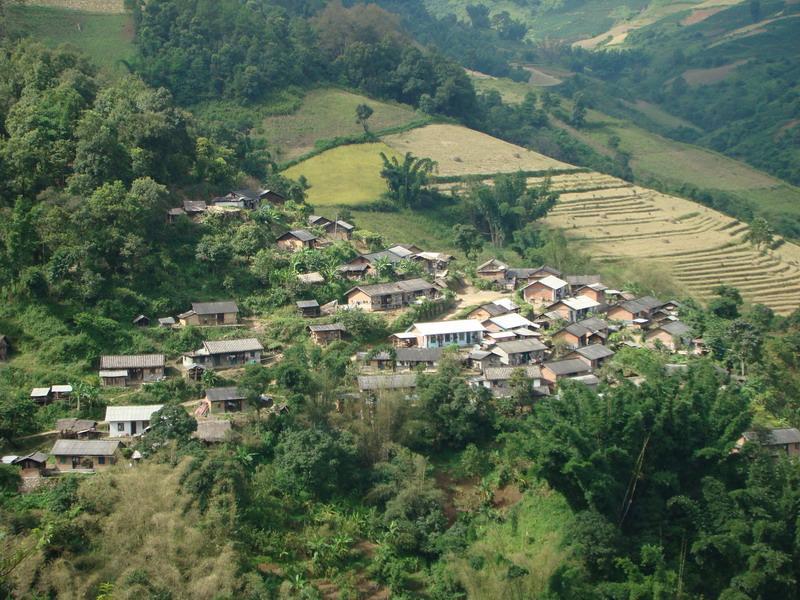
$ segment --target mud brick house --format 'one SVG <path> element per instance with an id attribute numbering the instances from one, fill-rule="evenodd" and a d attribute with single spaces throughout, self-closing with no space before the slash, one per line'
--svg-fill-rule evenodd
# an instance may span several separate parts
<path id="1" fill-rule="evenodd" d="M 61 472 L 76 471 L 95 471 L 107 469 L 117 462 L 121 444 L 119 440 L 68 440 L 62 439 L 56 441 L 50 453 L 54 457 L 56 469 Z"/>
<path id="2" fill-rule="evenodd" d="M 223 413 L 232 412 L 239 412 L 243 410 L 245 395 L 235 387 L 216 387 L 207 389 L 204 401 L 208 406 L 211 412 Z"/>
<path id="3" fill-rule="evenodd" d="M 599 368 L 609 359 L 615 354 L 609 347 L 599 344 L 590 344 L 585 346 L 578 348 L 565 357 L 568 359 L 579 359 L 584 361 L 593 369 Z"/>
<path id="4" fill-rule="evenodd" d="M 499 283 L 504 282 L 506 278 L 506 272 L 509 268 L 508 265 L 497 259 L 491 259 L 476 267 L 476 275 L 482 279 Z"/>
<path id="5" fill-rule="evenodd" d="M 188 369 L 198 365 L 207 369 L 221 369 L 238 367 L 251 363 L 260 363 L 263 350 L 262 344 L 255 338 L 212 341 L 205 341 L 200 349 L 183 355 L 183 367 Z"/>
<path id="6" fill-rule="evenodd" d="M 317 236 L 303 229 L 289 231 L 278 237 L 276 241 L 278 248 L 291 252 L 297 252 L 305 248 L 311 249 L 316 246 Z"/>
<path id="7" fill-rule="evenodd" d="M 239 310 L 235 301 L 217 301 L 215 302 L 193 302 L 190 310 L 179 315 L 178 318 L 182 326 L 194 325 L 199 326 L 233 325 L 237 323 Z"/>
<path id="8" fill-rule="evenodd" d="M 543 278 L 533 281 L 524 286 L 521 291 L 523 298 L 529 303 L 535 305 L 545 304 L 549 305 L 554 303 L 567 295 L 568 290 L 568 286 L 567 282 L 553 275 L 549 275 Z"/>
<path id="9" fill-rule="evenodd" d="M 647 331 L 644 335 L 645 345 L 652 348 L 656 347 L 659 343 L 671 351 L 674 352 L 680 348 L 687 348 L 693 344 L 693 337 L 691 327 L 680 321 L 664 321 L 657 326 Z"/>
<path id="10" fill-rule="evenodd" d="M 330 324 L 309 325 L 308 328 L 312 341 L 316 344 L 322 346 L 326 345 L 331 342 L 341 340 L 346 331 L 345 327 L 339 323 L 334 323 Z"/>
<path id="11" fill-rule="evenodd" d="M 358 308 L 369 312 L 391 310 L 405 307 L 422 298 L 431 300 L 439 297 L 439 288 L 423 279 L 416 278 L 391 283 L 357 286 L 345 293 L 348 305 L 352 308 Z"/>
<path id="12" fill-rule="evenodd" d="M 165 359 L 163 354 L 145 354 L 141 355 L 106 355 L 101 357 L 99 374 L 102 385 L 122 387 L 160 380 L 164 378 Z"/>

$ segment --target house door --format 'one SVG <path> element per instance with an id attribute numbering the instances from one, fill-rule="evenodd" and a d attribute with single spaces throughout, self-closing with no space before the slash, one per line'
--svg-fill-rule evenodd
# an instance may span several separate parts
<path id="1" fill-rule="evenodd" d="M 73 470 L 78 468 L 80 464 L 80 460 L 79 457 L 72 456 L 72 468 Z"/>
<path id="2" fill-rule="evenodd" d="M 131 435 L 135 435 L 137 432 L 137 423 L 136 421 L 132 421 L 131 424 Z"/>

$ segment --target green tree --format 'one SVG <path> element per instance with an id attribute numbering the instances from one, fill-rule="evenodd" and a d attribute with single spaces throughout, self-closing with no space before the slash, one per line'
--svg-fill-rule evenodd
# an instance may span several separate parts
<path id="1" fill-rule="evenodd" d="M 151 416 L 149 429 L 144 437 L 144 454 L 151 454 L 167 441 L 176 441 L 179 446 L 186 444 L 190 439 L 191 434 L 197 430 L 197 422 L 195 418 L 187 413 L 186 409 L 179 403 L 168 403 Z"/>
<path id="2" fill-rule="evenodd" d="M 770 224 L 762 217 L 756 217 L 750 225 L 745 237 L 756 249 L 760 250 L 768 248 L 774 239 L 774 231 Z"/>
<path id="3" fill-rule="evenodd" d="M 579 129 L 584 127 L 586 123 L 587 108 L 585 99 L 583 95 L 579 94 L 575 99 L 571 116 L 571 124 L 575 127 Z"/>
<path id="4" fill-rule="evenodd" d="M 411 208 L 418 207 L 422 200 L 424 187 L 429 183 L 430 174 L 436 169 L 436 163 L 428 158 L 418 158 L 409 152 L 404 155 L 402 162 L 395 156 L 388 158 L 382 151 L 380 155 L 384 164 L 380 174 L 387 182 L 389 197 L 403 208 Z"/>
<path id="5" fill-rule="evenodd" d="M 714 288 L 713 292 L 716 297 L 709 302 L 708 307 L 711 312 L 718 317 L 725 319 L 736 319 L 739 315 L 739 309 L 743 303 L 743 299 L 737 288 L 723 284 Z"/>
<path id="6" fill-rule="evenodd" d="M 355 440 L 349 432 L 329 431 L 315 428 L 311 429 L 291 429 L 282 433 L 275 449 L 275 481 L 284 492 L 289 495 L 326 500 L 337 494 L 348 495 L 354 492 L 360 483 L 361 468 L 358 462 L 358 454 Z"/>
<path id="7" fill-rule="evenodd" d="M 374 111 L 370 105 L 363 103 L 357 105 L 356 110 L 356 123 L 360 124 L 363 128 L 365 133 L 369 133 L 368 126 L 368 119 L 372 116 Z"/>
<path id="8" fill-rule="evenodd" d="M 747 364 L 756 361 L 760 358 L 763 344 L 763 334 L 752 324 L 744 320 L 738 319 L 730 324 L 727 331 L 727 335 L 729 339 L 729 350 L 733 357 L 739 364 L 741 376 L 745 376 Z"/>
<path id="9" fill-rule="evenodd" d="M 463 252 L 466 257 L 473 260 L 479 255 L 483 248 L 484 244 L 484 240 L 479 231 L 473 225 L 455 224 L 452 229 L 454 245 Z"/>

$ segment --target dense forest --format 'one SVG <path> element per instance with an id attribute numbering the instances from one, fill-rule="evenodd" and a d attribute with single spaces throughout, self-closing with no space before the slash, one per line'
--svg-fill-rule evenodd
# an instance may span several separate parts
<path id="1" fill-rule="evenodd" d="M 550 104 L 532 94 L 520 105 L 508 105 L 496 94 L 478 94 L 457 60 L 513 75 L 506 44 L 520 41 L 513 23 L 492 22 L 479 37 L 465 23 L 450 23 L 451 52 L 429 48 L 438 25 L 427 16 L 406 28 L 382 7 L 311 1 L 151 0 L 135 7 L 138 56 L 125 77 L 110 79 L 72 49 L 51 50 L 29 40 L 3 41 L 0 61 L 0 332 L 14 340 L 19 361 L 0 367 L 0 443 L 48 430 L 62 415 L 100 419 L 107 403 L 165 404 L 135 449 L 144 457 L 139 465 L 92 477 L 68 476 L 28 494 L 18 494 L 16 468 L 0 464 L 0 595 L 24 598 L 328 598 L 503 598 L 794 598 L 800 594 L 800 464 L 751 444 L 736 448 L 742 431 L 774 424 L 800 426 L 800 312 L 781 318 L 762 306 L 745 306 L 736 290 L 722 286 L 706 308 L 682 297 L 682 316 L 711 352 L 676 367 L 667 351 L 624 348 L 604 370 L 598 394 L 571 383 L 534 405 L 525 379 L 512 381 L 513 394 L 500 399 L 472 385 L 455 356 L 446 355 L 436 372 L 419 374 L 415 403 L 398 396 L 370 404 L 347 401 L 355 378 L 353 354 L 384 349 L 387 335 L 428 314 L 424 305 L 393 320 L 356 310 L 340 314 L 351 338 L 318 348 L 305 337 L 306 322 L 295 314 L 294 299 L 339 299 L 350 285 L 335 269 L 357 253 L 347 241 L 289 255 L 274 248 L 278 234 L 305 225 L 311 212 L 302 183 L 281 177 L 266 145 L 241 127 L 192 115 L 194 102 L 221 97 L 245 104 L 286 90 L 333 82 L 379 97 L 405 102 L 439 118 L 455 119 L 519 143 L 550 148 L 555 156 L 624 173 L 625 162 L 599 156 L 548 125 Z M 247 366 L 236 381 L 211 372 L 196 381 L 175 377 L 115 397 L 98 387 L 94 367 L 103 353 L 189 352 L 209 338 L 230 336 L 223 330 L 137 328 L 130 323 L 137 314 L 175 314 L 197 299 L 236 298 L 246 318 L 261 319 L 259 336 L 280 361 Z M 447 214 L 467 240 L 453 270 L 473 277 L 479 247 L 490 244 L 531 265 L 551 261 L 584 273 L 599 266 L 556 233 L 531 225 L 556 203 L 548 189 L 527 189 L 523 173 L 472 186 L 463 203 L 433 195 L 443 206 L 405 201 L 403 207 L 433 218 Z M 180 405 L 212 386 L 239 385 L 250 408 L 232 438 L 209 446 L 192 437 L 198 422 Z M 185 199 L 225 193 L 235 186 L 264 184 L 289 199 L 282 207 L 266 205 L 243 216 L 224 213 L 167 223 L 165 212 Z M 33 386 L 66 378 L 75 382 L 74 402 L 38 407 L 28 396 Z M 424 275 L 417 264 L 380 265 L 378 280 Z M 297 274 L 324 273 L 326 283 L 311 290 L 298 283 Z M 267 415 L 260 401 L 267 394 L 287 407 Z M 392 240 L 367 235 L 359 241 L 376 251 Z M 541 546 L 554 554 L 532 565 L 528 553 Z M 384 158 L 389 190 L 400 165 Z M 498 38 L 497 53 L 476 48 Z M 474 240 L 477 229 L 491 231 L 488 240 Z"/>

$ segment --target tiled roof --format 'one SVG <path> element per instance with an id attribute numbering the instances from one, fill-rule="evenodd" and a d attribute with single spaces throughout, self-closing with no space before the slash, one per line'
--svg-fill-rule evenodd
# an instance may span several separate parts
<path id="1" fill-rule="evenodd" d="M 153 413 L 161 409 L 164 404 L 156 405 L 141 405 L 119 406 L 107 406 L 105 416 L 105 422 L 132 421 L 149 421 Z"/>
<path id="2" fill-rule="evenodd" d="M 590 345 L 576 349 L 574 352 L 590 360 L 597 360 L 610 357 L 616 353 L 602 344 L 590 344 Z"/>
<path id="3" fill-rule="evenodd" d="M 496 367 L 486 367 L 484 370 L 484 376 L 487 381 L 505 381 L 510 379 L 515 371 L 522 370 L 527 378 L 534 379 L 541 379 L 541 370 L 539 366 L 533 365 L 527 365 L 529 366 L 515 367 L 508 366 Z"/>
<path id="4" fill-rule="evenodd" d="M 566 359 L 563 360 L 548 362 L 543 365 L 557 375 L 568 375 L 574 373 L 584 373 L 590 371 L 591 369 L 585 362 L 579 359 Z"/>
<path id="5" fill-rule="evenodd" d="M 165 363 L 164 354 L 143 354 L 141 355 L 106 355 L 101 357 L 100 369 L 104 370 L 115 369 L 152 368 L 163 367 Z"/>
<path id="6" fill-rule="evenodd" d="M 525 338 L 527 339 L 516 340 L 504 342 L 500 342 L 496 344 L 495 348 L 503 351 L 509 354 L 529 352 L 543 351 L 547 349 L 547 346 L 536 338 Z"/>

